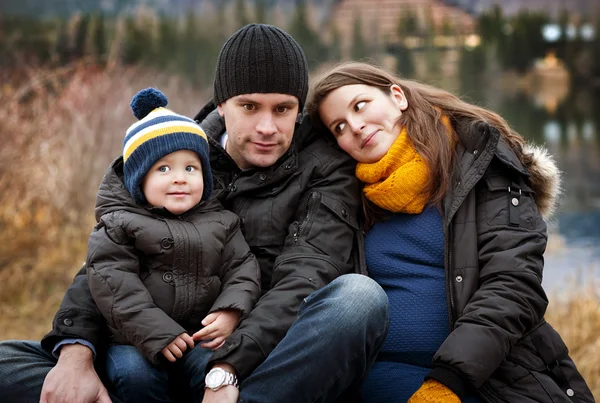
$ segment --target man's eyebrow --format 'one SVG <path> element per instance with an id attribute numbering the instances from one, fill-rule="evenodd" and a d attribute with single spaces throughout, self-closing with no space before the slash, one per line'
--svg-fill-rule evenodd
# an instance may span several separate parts
<path id="1" fill-rule="evenodd" d="M 248 97 L 245 97 L 241 96 L 236 99 L 236 103 L 239 104 L 246 104 L 250 103 L 254 104 L 258 103 L 256 101 Z"/>
<path id="2" fill-rule="evenodd" d="M 295 106 L 299 104 L 298 100 L 294 99 L 289 99 L 291 100 L 284 101 L 276 105 L 279 107 L 291 107 Z"/>

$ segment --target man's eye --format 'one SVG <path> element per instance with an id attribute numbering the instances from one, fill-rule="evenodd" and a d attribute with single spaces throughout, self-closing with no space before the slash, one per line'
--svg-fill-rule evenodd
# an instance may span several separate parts
<path id="1" fill-rule="evenodd" d="M 337 133 L 341 133 L 344 129 L 346 126 L 346 124 L 345 123 L 341 123 L 335 126 L 335 132 Z"/>
<path id="2" fill-rule="evenodd" d="M 286 112 L 290 109 L 289 107 L 281 106 L 279 107 L 277 107 L 276 110 L 279 114 L 282 114 Z"/>
<path id="3" fill-rule="evenodd" d="M 185 172 L 192 172 L 196 170 L 197 169 L 193 166 L 191 165 L 187 165 L 189 166 L 186 166 L 185 170 L 187 171 Z"/>
<path id="4" fill-rule="evenodd" d="M 355 110 L 358 111 L 362 109 L 366 104 L 366 102 L 364 101 L 360 101 L 355 104 Z"/>
<path id="5" fill-rule="evenodd" d="M 244 104 L 243 107 L 246 111 L 252 111 L 256 109 L 256 106 L 253 104 Z"/>
<path id="6" fill-rule="evenodd" d="M 161 166 L 157 169 L 161 172 L 166 172 L 170 171 L 170 167 L 166 165 L 162 165 L 164 166 Z"/>

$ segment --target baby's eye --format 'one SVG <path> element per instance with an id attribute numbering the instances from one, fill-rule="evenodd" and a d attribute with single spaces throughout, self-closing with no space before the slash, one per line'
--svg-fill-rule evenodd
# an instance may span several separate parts
<path id="1" fill-rule="evenodd" d="M 161 166 L 157 169 L 161 172 L 166 172 L 170 171 L 170 167 L 166 165 L 162 165 L 164 166 Z"/>
<path id="2" fill-rule="evenodd" d="M 355 110 L 358 111 L 362 109 L 366 104 L 366 101 L 360 101 L 355 104 Z"/>
<path id="3" fill-rule="evenodd" d="M 192 172 L 196 170 L 196 167 L 192 166 L 193 165 L 188 165 L 188 167 L 187 165 L 185 169 L 186 171 L 187 172 Z"/>
<path id="4" fill-rule="evenodd" d="M 346 125 L 346 123 L 338 123 L 340 124 L 336 125 L 335 130 L 336 133 L 340 133 L 345 129 Z"/>

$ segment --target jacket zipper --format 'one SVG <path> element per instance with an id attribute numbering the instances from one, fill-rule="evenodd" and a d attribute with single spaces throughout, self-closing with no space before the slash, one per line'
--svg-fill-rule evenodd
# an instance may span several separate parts
<path id="1" fill-rule="evenodd" d="M 239 177 L 239 173 L 235 173 L 237 174 L 234 174 L 228 185 L 227 189 L 228 193 L 230 193 L 232 192 L 235 185 L 234 184 L 237 180 Z"/>
<path id="2" fill-rule="evenodd" d="M 306 215 L 302 222 L 300 223 L 294 239 L 297 241 L 298 237 L 302 230 L 304 225 L 307 223 L 310 217 L 310 208 L 312 204 L 312 201 L 316 198 L 316 194 L 313 190 L 310 195 L 306 203 L 305 210 L 306 208 Z"/>
<path id="3" fill-rule="evenodd" d="M 448 263 L 447 278 L 447 291 L 449 299 L 449 310 L 450 328 L 450 332 L 452 331 L 455 323 L 454 312 L 454 300 L 452 283 L 453 281 L 453 277 L 452 246 L 452 227 L 453 229 L 452 223 L 449 224 L 447 245 L 448 249 L 447 256 Z"/>

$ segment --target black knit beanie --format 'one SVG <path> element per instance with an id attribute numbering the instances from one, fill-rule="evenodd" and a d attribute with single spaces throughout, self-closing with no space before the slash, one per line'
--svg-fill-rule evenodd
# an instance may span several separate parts
<path id="1" fill-rule="evenodd" d="M 232 97 L 243 94 L 260 93 L 276 93 L 289 94 L 295 96 L 299 99 L 299 111 L 303 108 L 308 90 L 308 71 L 307 62 L 303 51 L 300 46 L 289 34 L 274 26 L 262 24 L 249 24 L 234 33 L 227 41 L 222 48 L 217 62 L 214 86 L 214 100 L 217 105 Z"/>

